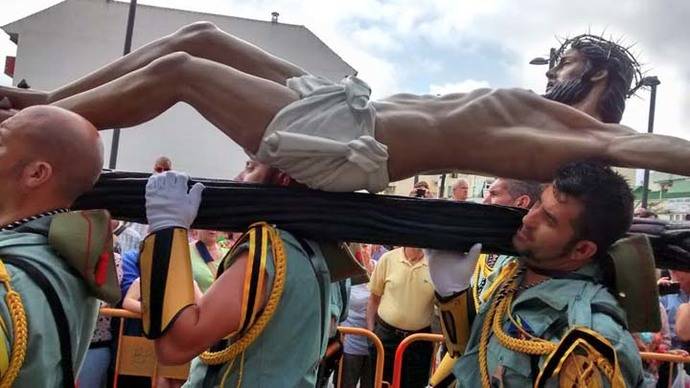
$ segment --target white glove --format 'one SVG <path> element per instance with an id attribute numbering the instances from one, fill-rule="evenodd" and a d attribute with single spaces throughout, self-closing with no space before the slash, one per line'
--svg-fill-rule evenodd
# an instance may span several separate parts
<path id="1" fill-rule="evenodd" d="M 174 171 L 167 171 L 163 173 L 151 175 L 146 186 L 146 213 L 149 225 L 149 234 L 166 228 L 177 227 L 188 229 L 196 217 L 201 200 L 201 195 L 205 187 L 202 183 L 197 183 L 188 191 L 187 185 L 189 178 L 187 174 Z"/>
<path id="2" fill-rule="evenodd" d="M 470 287 L 471 278 L 474 272 L 479 257 L 481 253 L 482 244 L 478 243 L 473 245 L 466 254 L 460 252 L 430 249 L 424 249 L 424 253 L 428 261 L 430 275 L 435 289 L 438 294 L 443 297 L 447 297 Z"/>

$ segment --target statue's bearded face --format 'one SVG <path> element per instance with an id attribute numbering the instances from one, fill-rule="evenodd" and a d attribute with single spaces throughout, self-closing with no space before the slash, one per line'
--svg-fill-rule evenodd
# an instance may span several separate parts
<path id="1" fill-rule="evenodd" d="M 560 59 L 557 64 L 546 73 L 547 79 L 548 80 L 544 97 L 568 105 L 572 105 L 583 100 L 590 91 L 593 85 L 592 82 L 584 77 L 587 72 L 587 58 L 576 49 L 568 49 Z"/>

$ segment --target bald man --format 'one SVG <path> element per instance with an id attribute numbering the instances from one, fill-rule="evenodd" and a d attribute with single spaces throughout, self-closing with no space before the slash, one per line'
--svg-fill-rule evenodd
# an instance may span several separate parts
<path id="1" fill-rule="evenodd" d="M 57 107 L 43 106 L 29 107 L 11 118 L 0 123 L 0 199 L 0 226 L 48 210 L 68 207 L 80 195 L 92 187 L 102 168 L 103 148 L 97 131 L 88 121 L 78 115 Z"/>
<path id="2" fill-rule="evenodd" d="M 161 173 L 163 172 L 172 170 L 172 163 L 171 159 L 165 156 L 159 156 L 154 163 L 153 172 L 157 173 Z"/>
<path id="3" fill-rule="evenodd" d="M 107 243 L 112 250 L 112 239 L 108 240 L 109 224 L 106 218 L 89 213 L 80 213 L 76 217 L 102 233 L 83 234 L 87 239 L 78 239 L 82 231 L 64 226 L 67 219 L 76 220 L 67 210 L 73 201 L 95 183 L 103 164 L 103 149 L 97 130 L 88 121 L 76 114 L 60 108 L 48 106 L 35 106 L 23 110 L 0 124 L 0 243 L 0 275 L 8 280 L 0 290 L 0 318 L 2 325 L 0 332 L 0 385 L 22 387 L 74 387 L 74 376 L 85 356 L 95 324 L 99 303 L 95 296 L 94 270 L 97 284 L 111 277 Z M 18 303 L 7 302 L 10 289 L 19 294 L 26 319 L 25 325 L 16 320 Z M 92 257 L 89 251 L 104 258 L 92 269 L 85 256 Z M 25 348 L 26 356 L 21 361 L 21 348 Z M 78 259 L 85 265 L 79 268 Z M 28 339 L 24 346 L 22 339 Z"/>

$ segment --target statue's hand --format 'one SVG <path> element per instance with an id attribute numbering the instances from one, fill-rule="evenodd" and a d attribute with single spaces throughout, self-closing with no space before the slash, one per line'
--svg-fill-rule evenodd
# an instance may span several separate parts
<path id="1" fill-rule="evenodd" d="M 472 246 L 468 252 L 464 254 L 460 252 L 429 249 L 425 249 L 424 252 L 428 260 L 430 275 L 435 289 L 440 296 L 446 297 L 466 289 L 470 286 L 471 278 L 474 272 L 477 261 L 481 253 L 481 244 L 477 243 Z"/>
<path id="2" fill-rule="evenodd" d="M 178 227 L 188 229 L 196 217 L 201 200 L 201 196 L 205 186 L 201 183 L 197 183 L 188 191 L 188 185 L 189 175 L 174 171 L 167 171 L 160 174 L 155 174 L 150 177 L 146 186 L 146 212 L 149 225 L 149 232 L 152 233 L 165 228 Z"/>

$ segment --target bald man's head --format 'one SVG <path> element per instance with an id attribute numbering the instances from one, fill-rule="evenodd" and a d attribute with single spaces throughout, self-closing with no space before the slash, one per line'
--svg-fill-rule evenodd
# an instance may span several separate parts
<path id="1" fill-rule="evenodd" d="M 154 164 L 153 171 L 156 173 L 161 173 L 163 172 L 172 170 L 172 163 L 171 159 L 165 156 L 162 156 L 157 158 Z"/>
<path id="2" fill-rule="evenodd" d="M 8 188 L 2 193 L 12 195 L 11 189 L 22 195 L 36 195 L 36 198 L 52 199 L 57 203 L 69 204 L 92 187 L 99 175 L 103 164 L 103 147 L 96 129 L 91 123 L 75 113 L 52 106 L 34 106 L 25 109 L 0 124 L 0 164 L 8 168 L 0 167 L 0 183 Z"/>

